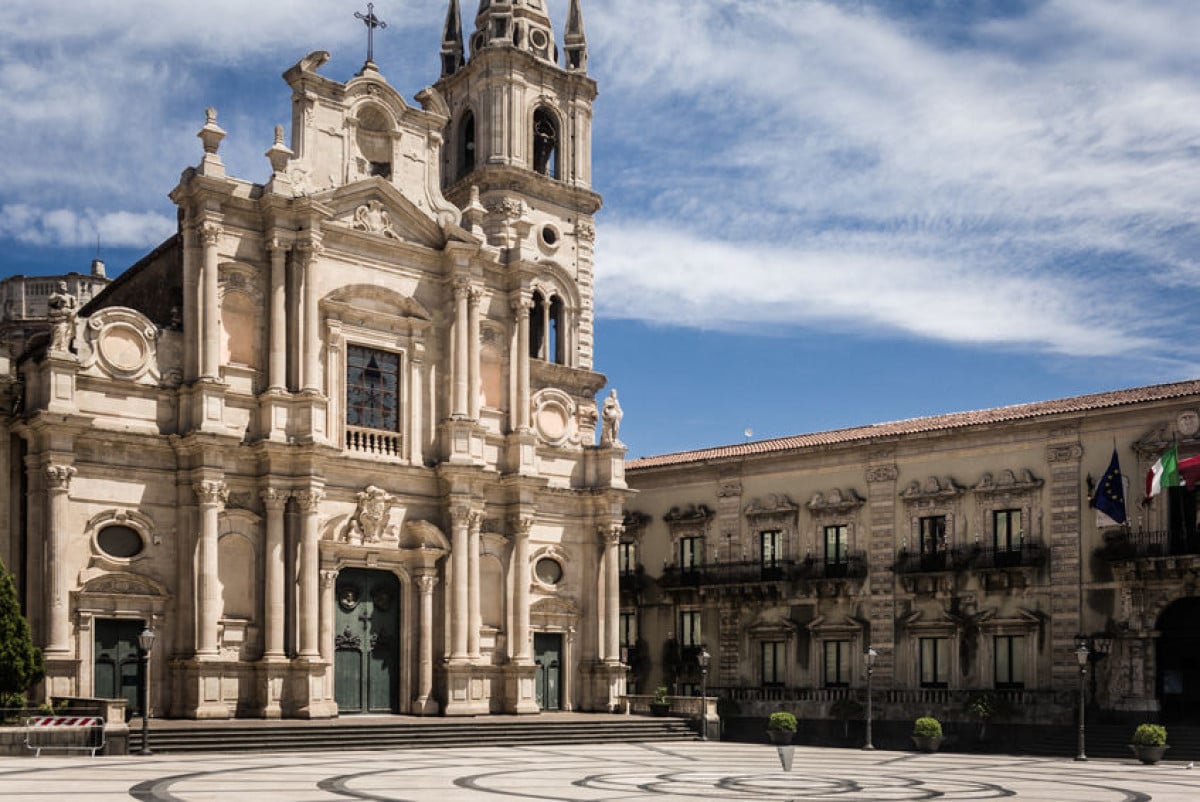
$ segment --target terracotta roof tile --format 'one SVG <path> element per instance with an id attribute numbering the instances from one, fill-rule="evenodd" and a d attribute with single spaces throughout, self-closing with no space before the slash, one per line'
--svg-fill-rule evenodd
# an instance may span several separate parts
<path id="1" fill-rule="evenodd" d="M 1023 404 L 983 410 L 954 413 L 844 429 L 797 435 L 760 441 L 640 458 L 626 463 L 629 471 L 783 452 L 806 448 L 855 442 L 885 437 L 951 430 L 973 426 L 1033 419 L 1052 415 L 1076 413 L 1148 402 L 1174 399 L 1200 394 L 1200 380 L 1188 381 L 1100 393 L 1056 400 Z"/>

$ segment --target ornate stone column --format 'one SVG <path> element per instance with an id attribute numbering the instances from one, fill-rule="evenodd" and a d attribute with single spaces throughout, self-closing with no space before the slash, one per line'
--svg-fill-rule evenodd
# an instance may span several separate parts
<path id="1" fill-rule="evenodd" d="M 77 472 L 73 466 L 50 464 L 45 468 L 48 504 L 45 572 L 47 584 L 46 601 L 47 641 L 46 651 L 50 653 L 65 653 L 71 650 L 70 637 L 69 583 L 67 573 L 65 555 L 68 539 L 67 524 L 70 482 Z"/>
<path id="2" fill-rule="evenodd" d="M 482 624 L 480 601 L 480 539 L 483 517 L 482 512 L 472 512 L 469 521 L 468 552 L 468 651 L 472 659 L 480 658 L 480 631 Z"/>
<path id="3" fill-rule="evenodd" d="M 200 369 L 200 354 L 202 347 L 200 336 L 200 277 L 202 255 L 197 243 L 201 239 L 197 226 L 187 226 L 183 232 L 183 304 L 184 378 L 185 382 L 191 383 L 198 377 Z"/>
<path id="4" fill-rule="evenodd" d="M 319 505 L 324 496 L 323 489 L 311 488 L 295 494 L 302 513 L 301 538 L 298 560 L 299 570 L 299 608 L 297 612 L 300 623 L 300 657 L 319 658 L 319 597 L 318 593 L 319 571 L 319 538 L 318 517 Z"/>
<path id="5" fill-rule="evenodd" d="M 320 387 L 318 379 L 318 359 L 320 348 L 320 338 L 318 312 L 318 290 L 315 273 L 317 259 L 324 249 L 319 242 L 312 241 L 299 244 L 302 267 L 301 273 L 303 286 L 302 298 L 303 310 L 303 331 L 302 338 L 303 372 L 302 389 L 307 392 L 320 393 Z"/>
<path id="6" fill-rule="evenodd" d="M 419 637 L 418 656 L 419 664 L 417 697 L 414 703 L 416 713 L 423 714 L 436 713 L 436 703 L 432 701 L 433 685 L 433 594 L 437 584 L 437 576 L 431 572 L 423 572 L 417 575 L 416 580 L 419 597 Z"/>
<path id="7" fill-rule="evenodd" d="M 515 400 L 516 420 L 515 425 L 517 430 L 524 431 L 530 429 L 530 316 L 532 300 L 522 297 L 516 305 L 514 311 L 516 315 L 518 327 L 517 370 L 517 396 Z"/>
<path id="8" fill-rule="evenodd" d="M 605 612 L 602 624 L 603 641 L 602 650 L 602 659 L 609 664 L 620 664 L 619 627 L 620 603 L 619 576 L 619 542 L 625 527 L 618 524 L 602 528 L 601 532 L 604 542 L 604 562 Z"/>
<path id="9" fill-rule="evenodd" d="M 267 514 L 264 571 L 265 622 L 264 632 L 265 658 L 284 658 L 284 647 L 285 588 L 284 577 L 285 568 L 284 551 L 284 513 L 287 495 L 269 487 L 260 494 Z"/>
<path id="10" fill-rule="evenodd" d="M 469 322 L 469 311 L 468 307 L 471 290 L 469 283 L 465 280 L 457 280 L 454 285 L 455 305 L 455 318 L 453 328 L 453 342 L 454 354 L 453 375 L 454 379 L 452 416 L 463 417 L 468 414 L 468 402 Z"/>
<path id="11" fill-rule="evenodd" d="M 227 496 L 227 487 L 223 481 L 205 480 L 192 485 L 200 507 L 200 531 L 197 543 L 195 577 L 199 606 L 196 630 L 197 634 L 196 651 L 197 656 L 215 657 L 219 653 L 218 634 L 218 619 L 221 606 L 218 555 L 219 516 Z"/>
<path id="12" fill-rule="evenodd" d="M 203 243 L 203 261 L 201 281 L 202 291 L 201 330 L 204 344 L 201 377 L 216 380 L 220 375 L 220 321 L 218 296 L 219 278 L 219 257 L 218 246 L 223 230 L 221 226 L 213 222 L 206 222 L 201 225 L 200 232 Z"/>
<path id="13" fill-rule="evenodd" d="M 467 411 L 471 420 L 479 420 L 481 409 L 480 399 L 481 341 L 480 318 L 481 314 L 480 305 L 483 293 L 476 289 L 472 289 L 469 294 L 469 305 L 467 334 L 468 346 L 468 368 L 467 373 L 468 395 Z"/>
<path id="14" fill-rule="evenodd" d="M 276 239 L 267 246 L 271 256 L 270 293 L 269 345 L 269 385 L 272 390 L 284 391 L 287 387 L 286 368 L 287 364 L 286 341 L 286 260 L 289 248 Z"/>
<path id="15" fill-rule="evenodd" d="M 513 574 L 513 624 L 514 630 L 509 652 L 516 663 L 523 664 L 531 664 L 533 659 L 530 632 L 530 570 L 529 539 L 534 519 L 530 517 L 521 517 L 513 521 L 514 545 L 511 570 Z"/>
<path id="16" fill-rule="evenodd" d="M 467 506 L 456 506 L 451 509 L 452 535 L 452 573 L 450 581 L 452 594 L 451 623 L 452 640 L 451 645 L 451 661 L 464 662 L 469 658 L 468 640 L 469 606 L 468 578 L 469 570 L 469 531 L 471 512 Z"/>
<path id="17" fill-rule="evenodd" d="M 333 658 L 334 634 L 334 608 L 335 602 L 334 595 L 336 582 L 338 575 L 338 570 L 320 570 L 320 577 L 319 645 L 320 658 L 331 662 Z"/>

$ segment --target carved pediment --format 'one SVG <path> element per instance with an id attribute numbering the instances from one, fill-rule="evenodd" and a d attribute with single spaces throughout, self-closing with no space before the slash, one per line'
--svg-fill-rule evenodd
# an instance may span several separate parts
<path id="1" fill-rule="evenodd" d="M 843 491 L 836 488 L 825 493 L 819 492 L 815 493 L 806 506 L 814 513 L 836 513 L 845 514 L 861 507 L 866 502 L 853 488 Z"/>
<path id="2" fill-rule="evenodd" d="M 709 520 L 714 516 L 714 512 L 704 504 L 696 505 L 692 504 L 682 508 L 678 507 L 672 507 L 669 512 L 664 515 L 663 520 L 669 524 L 690 524 L 703 523 Z"/>
<path id="3" fill-rule="evenodd" d="M 84 593 L 106 594 L 128 596 L 162 596 L 166 595 L 162 588 L 152 580 L 135 574 L 125 573 L 108 573 L 86 582 L 82 589 Z"/>
<path id="4" fill-rule="evenodd" d="M 966 489 L 958 484 L 950 477 L 940 478 L 932 475 L 923 485 L 916 481 L 912 482 L 906 490 L 900 496 L 907 501 L 935 501 L 952 499 L 964 493 Z"/>
<path id="5" fill-rule="evenodd" d="M 1042 487 L 1044 481 L 1034 476 L 1031 470 L 1025 468 L 1019 477 L 1011 470 L 1004 470 L 994 477 L 992 473 L 984 473 L 980 481 L 973 489 L 976 494 L 1012 494 L 1027 493 Z"/>
<path id="6" fill-rule="evenodd" d="M 388 288 L 370 284 L 356 284 L 339 288 L 323 299 L 322 304 L 332 315 L 343 320 L 355 321 L 368 314 L 377 321 L 382 317 L 401 318 L 415 318 L 421 321 L 431 321 L 431 315 L 427 309 L 414 299 Z"/>
<path id="7" fill-rule="evenodd" d="M 800 507 L 786 495 L 780 494 L 771 494 L 761 499 L 756 499 L 746 506 L 744 512 L 747 517 L 778 516 L 795 514 Z"/>
<path id="8" fill-rule="evenodd" d="M 399 544 L 401 548 L 410 549 L 436 550 L 446 552 L 450 551 L 450 542 L 437 526 L 428 521 L 418 520 L 405 521 L 402 531 Z"/>
<path id="9" fill-rule="evenodd" d="M 791 620 L 786 609 L 771 608 L 761 612 L 756 619 L 746 629 L 752 638 L 763 639 L 788 638 L 798 630 L 797 624 Z"/>
<path id="10" fill-rule="evenodd" d="M 389 241 L 410 243 L 439 251 L 445 245 L 446 237 L 441 224 L 407 198 L 390 183 L 380 178 L 370 178 L 334 192 L 332 197 L 324 202 L 333 209 L 333 218 L 329 224 L 331 228 L 340 228 L 373 238 L 380 242 Z"/>

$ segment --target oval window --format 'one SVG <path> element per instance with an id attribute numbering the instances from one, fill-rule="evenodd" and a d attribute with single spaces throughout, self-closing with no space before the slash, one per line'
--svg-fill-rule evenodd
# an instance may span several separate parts
<path id="1" fill-rule="evenodd" d="M 556 585 L 561 581 L 563 574 L 563 570 L 560 564 L 556 560 L 548 558 L 542 558 L 536 563 L 535 572 L 538 579 L 543 583 L 549 585 Z"/>
<path id="2" fill-rule="evenodd" d="M 112 557 L 122 559 L 129 559 L 141 553 L 144 547 L 141 536 L 136 530 L 124 525 L 114 525 L 103 528 L 97 535 L 97 546 L 106 554 Z"/>

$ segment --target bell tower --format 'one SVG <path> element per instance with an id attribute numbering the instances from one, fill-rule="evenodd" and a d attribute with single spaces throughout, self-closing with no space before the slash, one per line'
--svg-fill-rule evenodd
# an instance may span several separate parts
<path id="1" fill-rule="evenodd" d="M 490 245 L 505 249 L 516 303 L 543 304 L 546 309 L 542 322 L 533 314 L 533 358 L 587 370 L 592 368 L 594 216 L 602 200 L 591 188 L 591 132 L 596 83 L 587 74 L 587 46 L 580 0 L 571 2 L 561 51 L 544 0 L 480 0 L 472 35 L 464 39 L 459 0 L 449 0 L 441 52 L 442 74 L 434 88 L 445 101 L 451 117 L 445 132 L 441 163 L 444 194 L 471 219 L 478 218 Z M 538 344 L 538 338 L 554 331 L 556 342 Z"/>

